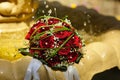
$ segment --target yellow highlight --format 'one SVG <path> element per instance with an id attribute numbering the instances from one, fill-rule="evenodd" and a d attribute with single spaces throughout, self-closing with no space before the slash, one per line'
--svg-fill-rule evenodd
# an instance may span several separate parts
<path id="1" fill-rule="evenodd" d="M 115 17 L 118 19 L 116 20 L 120 20 L 120 15 Z"/>
<path id="2" fill-rule="evenodd" d="M 0 47 L 0 59 L 10 60 L 11 61 L 21 58 L 23 55 L 19 53 L 18 49 L 14 47 L 3 46 L 5 47 Z"/>
<path id="3" fill-rule="evenodd" d="M 71 6 L 71 8 L 76 8 L 78 6 L 74 3 L 72 3 Z"/>

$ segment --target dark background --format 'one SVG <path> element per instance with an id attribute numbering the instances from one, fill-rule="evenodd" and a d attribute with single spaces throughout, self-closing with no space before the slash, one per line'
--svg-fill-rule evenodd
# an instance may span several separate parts
<path id="1" fill-rule="evenodd" d="M 102 33 L 107 31 L 108 30 L 112 28 L 115 29 L 120 29 L 120 21 L 116 20 L 116 18 L 111 16 L 106 16 L 99 14 L 96 10 L 92 9 L 89 9 L 84 6 L 78 6 L 74 9 L 70 8 L 71 7 L 64 6 L 58 2 L 57 1 L 51 2 L 47 2 L 47 5 L 49 5 L 49 8 L 45 8 L 45 5 L 43 1 L 44 1 L 46 0 L 41 0 L 40 3 L 39 7 L 36 13 L 35 17 L 46 15 L 48 15 L 48 10 L 50 10 L 51 8 L 52 12 L 51 16 L 55 16 L 55 13 L 54 8 L 56 8 L 57 17 L 61 18 L 65 18 L 63 17 L 68 16 L 68 20 L 69 18 L 71 22 L 74 27 L 79 30 L 84 29 L 85 29 L 86 32 L 90 33 L 91 28 L 92 30 L 92 31 L 96 33 L 96 35 L 98 35 Z M 84 22 L 86 22 L 87 26 L 84 26 Z M 46 11 L 44 12 L 46 13 L 42 13 L 42 10 Z"/>
<path id="2" fill-rule="evenodd" d="M 54 8 L 56 8 L 57 17 L 62 18 L 66 16 L 68 16 L 68 19 L 70 19 L 72 24 L 75 28 L 79 30 L 84 29 L 85 29 L 86 32 L 92 35 L 94 35 L 90 33 L 90 32 L 92 28 L 92 31 L 97 34 L 95 34 L 96 36 L 101 34 L 109 30 L 110 29 L 120 29 L 120 21 L 117 21 L 114 17 L 110 16 L 105 16 L 100 14 L 96 11 L 93 9 L 88 9 L 84 6 L 78 6 L 74 9 L 73 9 L 69 7 L 64 6 L 58 2 L 47 2 L 47 3 L 49 6 L 49 8 L 45 8 L 44 2 L 42 1 L 40 1 L 40 5 L 37 11 L 35 16 L 36 18 L 40 16 L 47 15 L 48 15 L 48 10 L 52 9 L 52 13 L 51 16 L 55 16 Z M 94 76 L 92 80 L 120 80 L 120 70 L 116 67 L 114 68 L 113 68 L 109 70 L 107 70 L 101 73 L 99 73 L 95 75 Z M 86 22 L 87 26 L 84 26 L 84 22 Z M 46 13 L 42 13 L 42 10 L 46 11 L 44 12 Z"/>

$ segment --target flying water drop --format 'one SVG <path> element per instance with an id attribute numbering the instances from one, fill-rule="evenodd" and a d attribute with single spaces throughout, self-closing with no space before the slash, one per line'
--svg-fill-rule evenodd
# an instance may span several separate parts
<path id="1" fill-rule="evenodd" d="M 48 15 L 50 16 L 52 12 L 52 9 L 48 10 Z"/>
<path id="2" fill-rule="evenodd" d="M 46 5 L 46 1 L 44 1 L 44 5 Z"/>
<path id="3" fill-rule="evenodd" d="M 42 13 L 45 13 L 44 9 L 43 11 L 42 9 Z"/>
<path id="4" fill-rule="evenodd" d="M 54 8 L 55 16 L 56 17 L 57 17 L 57 13 L 56 10 L 58 9 Z"/>
<path id="5" fill-rule="evenodd" d="M 45 8 L 49 8 L 49 5 L 46 5 Z"/>
<path id="6" fill-rule="evenodd" d="M 84 26 L 87 26 L 86 20 L 84 23 Z"/>

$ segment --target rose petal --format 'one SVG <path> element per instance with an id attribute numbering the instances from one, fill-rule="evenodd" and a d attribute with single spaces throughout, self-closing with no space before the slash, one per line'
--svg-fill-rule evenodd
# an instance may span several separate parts
<path id="1" fill-rule="evenodd" d="M 64 22 L 63 21 L 62 25 L 68 28 L 70 28 L 70 25 L 68 23 Z"/>
<path id="2" fill-rule="evenodd" d="M 69 51 L 70 53 L 70 48 L 63 48 L 59 50 L 58 54 L 61 55 L 68 55 Z"/>
<path id="3" fill-rule="evenodd" d="M 60 64 L 61 62 L 58 56 L 54 56 L 54 57 L 50 59 L 47 61 L 49 65 L 50 66 L 52 66 L 50 67 L 57 65 L 55 64 Z"/>
<path id="4" fill-rule="evenodd" d="M 71 47 L 69 46 L 75 47 L 79 47 L 81 42 L 80 38 L 78 36 L 74 35 L 66 44 L 66 46 Z"/>
<path id="5" fill-rule="evenodd" d="M 32 26 L 30 30 L 27 34 L 25 38 L 25 39 L 30 40 L 30 38 L 32 34 L 38 27 L 43 26 L 46 24 L 40 21 L 37 22 L 37 23 Z M 38 32 L 40 32 L 39 30 Z"/>
<path id="6" fill-rule="evenodd" d="M 60 39 L 63 39 L 68 37 L 73 33 L 69 31 L 58 31 L 60 32 L 56 32 L 55 35 L 57 37 Z"/>
<path id="7" fill-rule="evenodd" d="M 48 21 L 48 25 L 56 24 L 56 23 L 60 22 L 60 20 L 55 18 L 49 18 Z"/>
<path id="8" fill-rule="evenodd" d="M 40 47 L 41 48 L 54 48 L 54 38 L 55 37 L 52 36 L 48 37 L 39 41 Z"/>
<path id="9" fill-rule="evenodd" d="M 78 55 L 76 52 L 71 52 L 73 53 L 69 53 L 67 57 L 68 57 L 68 62 L 73 62 L 77 59 Z"/>

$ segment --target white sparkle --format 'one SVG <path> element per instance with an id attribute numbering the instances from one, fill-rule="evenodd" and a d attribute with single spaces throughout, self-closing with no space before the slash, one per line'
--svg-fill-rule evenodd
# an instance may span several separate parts
<path id="1" fill-rule="evenodd" d="M 50 21 L 51 24 L 53 21 Z"/>
<path id="2" fill-rule="evenodd" d="M 46 29 L 44 27 L 41 29 Z"/>
<path id="3" fill-rule="evenodd" d="M 86 24 L 88 23 L 84 22 L 84 26 L 88 25 Z"/>
<path id="4" fill-rule="evenodd" d="M 45 13 L 44 9 L 43 11 L 42 9 L 42 13 Z"/>
<path id="5" fill-rule="evenodd" d="M 69 57 L 72 59 L 72 56 Z"/>
<path id="6" fill-rule="evenodd" d="M 53 45 L 52 45 L 53 47 L 55 46 Z"/>
<path id="7" fill-rule="evenodd" d="M 46 1 L 44 1 L 45 6 L 46 5 Z"/>
<path id="8" fill-rule="evenodd" d="M 51 8 L 48 12 L 49 16 L 52 12 L 52 11 Z"/>
<path id="9" fill-rule="evenodd" d="M 54 44 L 57 44 L 57 42 L 54 42 Z"/>
<path id="10" fill-rule="evenodd" d="M 55 46 L 58 47 L 60 46 Z"/>
<path id="11" fill-rule="evenodd" d="M 49 8 L 48 4 L 47 6 L 46 4 L 45 8 Z"/>
<path id="12" fill-rule="evenodd" d="M 49 43 L 45 42 L 46 45 L 49 45 L 47 44 Z"/>

